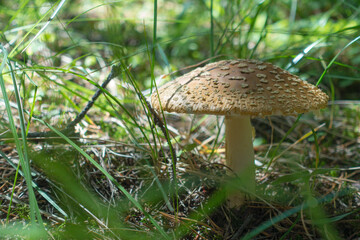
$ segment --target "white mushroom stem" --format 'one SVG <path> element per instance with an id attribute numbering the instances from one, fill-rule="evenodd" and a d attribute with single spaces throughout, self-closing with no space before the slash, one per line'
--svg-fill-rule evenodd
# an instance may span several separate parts
<path id="1" fill-rule="evenodd" d="M 254 154 L 252 136 L 252 128 L 251 124 L 250 117 L 246 116 L 226 116 L 225 120 L 226 130 L 225 134 L 226 136 L 225 142 L 226 146 L 226 163 L 229 168 L 238 176 L 241 182 L 243 187 L 248 191 L 253 191 L 255 188 L 255 177 Z"/>

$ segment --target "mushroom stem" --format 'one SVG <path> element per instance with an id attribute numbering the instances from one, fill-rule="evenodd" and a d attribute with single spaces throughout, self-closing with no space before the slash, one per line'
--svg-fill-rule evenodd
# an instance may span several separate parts
<path id="1" fill-rule="evenodd" d="M 254 153 L 252 139 L 252 128 L 250 118 L 249 116 L 226 116 L 225 120 L 226 130 L 225 134 L 226 136 L 225 142 L 226 146 L 226 163 L 229 168 L 237 175 L 241 183 L 243 188 L 250 192 L 254 191 L 255 187 L 255 174 L 254 157 Z"/>

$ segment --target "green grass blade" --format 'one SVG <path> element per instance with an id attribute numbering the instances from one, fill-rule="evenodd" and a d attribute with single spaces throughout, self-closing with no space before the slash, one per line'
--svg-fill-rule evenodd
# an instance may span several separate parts
<path id="1" fill-rule="evenodd" d="M 9 52 L 9 57 L 13 57 L 16 53 L 16 51 L 23 42 L 24 42 L 28 35 L 30 35 L 33 30 L 38 26 L 47 15 L 55 6 L 54 4 L 43 16 L 39 19 L 23 37 L 19 42 L 14 48 L 13 47 L 10 53 Z"/>
<path id="2" fill-rule="evenodd" d="M 357 37 L 351 41 L 339 51 L 329 63 L 326 67 L 316 84 L 317 87 L 321 82 L 323 79 L 325 75 L 332 65 L 342 52 L 354 43 L 358 41 L 359 39 L 360 41 L 360 36 Z"/>
<path id="3" fill-rule="evenodd" d="M 152 90 L 154 85 L 157 92 L 157 88 L 154 74 L 155 60 L 155 55 L 157 40 L 157 10 L 158 6 L 157 4 L 157 0 L 154 0 L 154 15 L 153 36 L 153 45 L 151 53 L 151 57 L 149 57 L 149 58 L 151 65 L 151 88 Z M 178 211 L 178 193 L 176 181 L 177 177 L 176 170 L 176 156 L 174 156 L 174 154 L 173 147 L 170 140 L 170 136 L 167 130 L 166 122 L 165 119 L 164 114 L 162 111 L 162 116 L 163 116 L 166 134 L 166 138 L 169 145 L 171 156 L 172 161 L 173 179 L 173 184 L 175 195 L 174 202 L 176 211 L 177 209 Z M 148 42 L 146 40 L 146 44 L 147 50 L 149 50 L 148 46 Z M 148 117 L 151 114 L 148 109 L 147 114 Z M 146 52 L 150 53 L 149 51 Z"/>
<path id="4" fill-rule="evenodd" d="M 31 182 L 32 182 L 31 177 L 30 161 L 28 155 L 28 149 L 26 135 L 26 129 L 23 109 L 22 105 L 22 101 L 19 94 L 15 76 L 14 72 L 12 68 L 12 64 L 8 59 L 8 66 L 10 70 L 10 74 L 13 82 L 14 90 L 15 95 L 17 104 L 20 122 L 20 126 L 22 141 L 22 150 L 19 149 L 17 150 L 23 152 L 23 161 L 20 161 L 22 167 L 25 174 L 26 183 L 28 188 L 30 205 L 30 216 L 34 218 L 33 221 L 35 221 L 35 215 L 37 219 L 38 223 L 43 224 L 40 212 L 35 195 Z M 4 99 L 8 97 L 5 96 L 3 91 Z M 32 214 L 35 214 L 33 217 Z M 14 131 L 13 134 L 14 136 Z"/>
<path id="5" fill-rule="evenodd" d="M 43 26 L 39 31 L 30 41 L 27 45 L 22 51 L 22 52 L 26 51 L 26 50 L 33 42 L 34 41 L 38 38 L 45 29 L 55 17 L 65 2 L 67 0 L 62 0 L 61 1 L 58 6 L 55 10 L 53 14 L 52 14 L 47 22 Z M 58 1 L 59 2 L 60 0 Z"/>
<path id="6" fill-rule="evenodd" d="M 32 119 L 32 118 L 34 111 L 36 100 L 37 93 L 38 87 L 36 83 L 32 81 L 32 79 L 27 75 L 29 74 L 24 73 L 26 77 L 31 83 L 31 84 L 35 86 L 33 100 L 32 102 L 30 111 L 28 120 L 26 126 L 27 126 L 26 131 L 26 135 L 27 135 L 30 128 L 31 123 Z M 24 88 L 25 90 L 25 87 Z"/>
<path id="7" fill-rule="evenodd" d="M 213 0 L 210 0 L 210 49 L 211 57 L 214 57 L 215 52 L 214 47 L 214 27 L 213 10 Z"/>
<path id="8" fill-rule="evenodd" d="M 9 219 L 11 211 L 12 203 L 15 190 L 16 182 L 17 182 L 18 174 L 20 170 L 20 162 L 18 162 L 17 166 L 13 166 L 16 171 L 14 179 L 13 184 L 14 187 L 12 188 L 11 195 L 9 202 L 9 205 L 7 213 L 6 222 L 9 222 Z M 3 157 L 6 156 L 3 152 L 0 151 L 0 153 Z"/>
<path id="9" fill-rule="evenodd" d="M 297 118 L 290 129 L 287 131 L 285 135 L 280 141 L 277 145 L 274 151 L 271 156 L 271 158 L 268 164 L 267 165 L 266 171 L 268 171 L 268 170 L 272 163 L 281 145 L 290 134 L 295 128 L 297 125 L 302 115 L 303 114 L 299 114 Z"/>
<path id="10" fill-rule="evenodd" d="M 10 103 L 8 97 L 6 90 L 5 84 L 2 73 L 6 62 L 8 61 L 7 54 L 6 50 L 0 45 L 3 55 L 4 55 L 3 60 L 0 66 L 0 86 L 2 93 L 9 121 L 9 126 L 13 136 L 16 147 L 18 153 L 21 166 L 23 168 L 25 180 L 28 188 L 30 205 L 30 218 L 32 223 L 35 224 L 36 222 L 36 216 L 40 217 L 40 212 L 38 207 L 33 189 L 31 183 L 31 175 L 29 165 L 29 160 L 27 157 L 27 152 L 25 129 L 24 125 L 21 126 L 23 142 L 19 139 L 11 109 Z M 22 113 L 21 108 L 20 101 L 17 101 L 20 118 Z M 41 217 L 38 219 L 39 223 L 43 223 Z M 14 85 L 15 93 L 17 90 L 16 85 Z"/>

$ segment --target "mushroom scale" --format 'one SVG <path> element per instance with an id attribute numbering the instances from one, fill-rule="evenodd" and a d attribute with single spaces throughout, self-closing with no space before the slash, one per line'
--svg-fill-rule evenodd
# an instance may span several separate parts
<path id="1" fill-rule="evenodd" d="M 158 89 L 161 103 L 163 110 L 170 112 L 225 115 L 241 115 L 256 116 L 279 115 L 295 115 L 317 109 L 325 108 L 328 100 L 328 96 L 318 88 L 294 75 L 270 63 L 263 62 L 256 60 L 240 60 L 225 60 L 208 64 L 202 68 L 198 68 L 164 85 Z M 155 92 L 151 97 L 151 104 L 155 109 L 160 110 L 160 105 L 158 100 L 158 96 Z"/>

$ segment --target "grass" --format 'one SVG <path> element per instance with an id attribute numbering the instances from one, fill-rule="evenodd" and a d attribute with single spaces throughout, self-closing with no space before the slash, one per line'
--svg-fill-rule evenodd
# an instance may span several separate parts
<path id="1" fill-rule="evenodd" d="M 359 150 L 360 121 L 358 89 L 359 83 L 359 9 L 356 1 L 218 1 L 125 1 L 105 2 L 25 1 L 5 2 L 0 8 L 1 77 L 0 120 L 0 163 L 2 178 L 0 182 L 1 222 L 0 235 L 8 238 L 41 239 L 92 238 L 111 239 L 353 239 L 360 235 Z M 224 163 L 224 118 L 212 116 L 195 116 L 160 113 L 165 128 L 160 128 L 146 99 L 160 85 L 190 70 L 189 66 L 193 66 L 202 61 L 215 61 L 229 58 L 254 58 L 272 62 L 323 88 L 331 98 L 329 107 L 317 113 L 307 113 L 296 118 L 276 116 L 251 120 L 257 132 L 254 140 L 257 169 L 257 190 L 253 199 L 248 201 L 239 209 L 229 209 L 225 202 L 225 193 L 230 189 L 238 189 L 241 183 L 226 174 Z M 98 88 L 102 93 L 84 119 L 76 125 L 76 135 L 64 134 L 63 129 L 80 113 Z M 117 76 L 104 89 L 101 85 L 116 65 L 119 69 Z M 30 137 L 35 133 L 47 131 L 54 133 L 45 137 Z"/>

